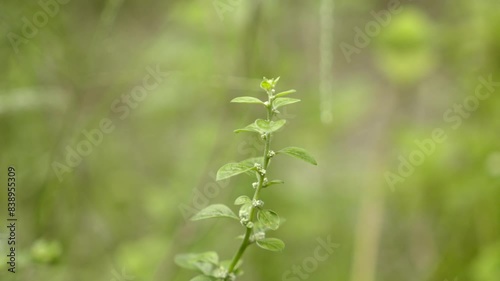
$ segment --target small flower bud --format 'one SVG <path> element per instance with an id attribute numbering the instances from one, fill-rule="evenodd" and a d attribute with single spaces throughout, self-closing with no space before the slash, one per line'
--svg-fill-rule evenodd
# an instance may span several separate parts
<path id="1" fill-rule="evenodd" d="M 261 240 L 265 238 L 265 232 L 261 231 L 263 232 L 258 232 L 254 234 L 254 239 L 257 240 Z"/>
<path id="2" fill-rule="evenodd" d="M 264 140 L 268 139 L 267 138 L 267 134 L 261 134 L 261 138 Z"/>
<path id="3" fill-rule="evenodd" d="M 223 267 L 220 267 L 216 269 L 211 273 L 215 276 L 213 277 L 222 278 L 227 278 L 229 273 L 228 274 L 228 270 Z"/>
<path id="4" fill-rule="evenodd" d="M 274 94 L 275 93 L 275 89 L 274 88 L 270 91 Z"/>
<path id="5" fill-rule="evenodd" d="M 258 186 L 258 182 L 254 182 L 253 184 L 252 182 L 252 186 L 255 190 Z"/>
<path id="6" fill-rule="evenodd" d="M 242 218 L 241 217 L 240 222 L 243 226 L 247 226 L 245 225 L 247 224 L 249 220 L 246 218 Z"/>
<path id="7" fill-rule="evenodd" d="M 274 156 L 275 156 L 276 153 L 275 152 L 271 150 L 270 152 L 269 150 L 268 157 L 271 158 Z"/>
<path id="8" fill-rule="evenodd" d="M 254 167 L 258 169 L 260 169 L 262 167 L 261 164 L 257 163 L 254 163 Z"/>
<path id="9" fill-rule="evenodd" d="M 264 202 L 261 200 L 254 200 L 252 203 L 253 206 L 259 208 L 260 208 L 264 206 Z"/>

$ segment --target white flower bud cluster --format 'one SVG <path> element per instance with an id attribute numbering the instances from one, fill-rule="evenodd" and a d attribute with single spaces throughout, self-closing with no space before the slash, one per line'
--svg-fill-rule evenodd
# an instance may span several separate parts
<path id="1" fill-rule="evenodd" d="M 259 174 L 263 176 L 264 175 L 266 174 L 266 170 L 261 167 L 263 166 L 258 163 L 255 163 L 254 166 Z"/>
<path id="2" fill-rule="evenodd" d="M 275 156 L 277 154 L 272 150 L 270 150 L 268 154 L 268 157 L 271 158 Z"/>
<path id="3" fill-rule="evenodd" d="M 228 269 L 223 268 L 225 267 L 220 267 L 213 271 L 213 273 L 214 277 L 219 278 L 227 278 L 228 276 Z"/>
<path id="4" fill-rule="evenodd" d="M 263 181 L 263 185 L 266 186 L 269 182 L 267 178 L 264 178 Z"/>
<path id="5" fill-rule="evenodd" d="M 214 277 L 224 279 L 222 280 L 227 280 L 232 281 L 236 280 L 236 275 L 233 273 L 229 273 L 228 269 L 227 269 L 223 267 L 220 267 L 213 271 L 213 273 Z"/>
<path id="6" fill-rule="evenodd" d="M 253 228 L 254 224 L 250 220 L 246 218 L 242 218 L 240 221 L 240 223 L 244 226 L 248 228 Z"/>
<path id="7" fill-rule="evenodd" d="M 262 208 L 264 206 L 264 202 L 261 200 L 253 200 L 252 202 L 252 206 L 258 208 Z"/>
<path id="8" fill-rule="evenodd" d="M 254 240 L 261 240 L 265 238 L 265 232 L 261 231 L 256 233 L 253 235 Z"/>

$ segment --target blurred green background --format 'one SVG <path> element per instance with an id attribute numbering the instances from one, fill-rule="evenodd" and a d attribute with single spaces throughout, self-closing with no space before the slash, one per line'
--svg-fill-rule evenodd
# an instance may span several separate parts
<path id="1" fill-rule="evenodd" d="M 237 196 L 252 193 L 251 178 L 239 177 L 217 184 L 213 176 L 222 164 L 259 155 L 263 145 L 253 135 L 231 133 L 265 114 L 263 108 L 228 103 L 233 97 L 266 95 L 259 89 L 260 78 L 282 76 L 277 90 L 296 89 L 301 102 L 281 112 L 288 121 L 285 129 L 277 134 L 272 147 L 297 146 L 306 148 L 318 160 L 318 167 L 283 157 L 274 160 L 270 172 L 273 178 L 283 178 L 287 183 L 264 190 L 263 201 L 287 220 L 273 236 L 283 239 L 288 247 L 280 254 L 255 248 L 246 251 L 243 280 L 440 281 L 500 281 L 500 83 L 500 2 L 496 0 L 412 1 L 323 0 L 319 1 L 120 1 L 1 1 L 0 84 L 0 203 L 7 205 L 7 166 L 17 169 L 18 274 L 7 273 L 7 263 L 0 263 L 0 280 L 76 281 L 81 280 L 189 280 L 194 274 L 173 265 L 173 256 L 182 252 L 216 250 L 225 259 L 231 258 L 240 243 L 234 237 L 244 232 L 240 224 L 225 220 L 192 223 L 185 219 L 197 208 L 214 202 L 230 205 Z M 437 127 L 447 135 L 411 173 L 392 186 L 387 180 L 388 171 L 397 174 L 402 161 L 420 150 L 415 141 L 428 140 Z M 326 261 L 308 264 L 321 237 L 339 245 Z M 7 253 L 7 227 L 1 226 L 0 252 L 3 259 Z M 480 84 L 491 96 L 474 104 L 474 97 Z M 467 100 L 471 109 L 460 115 L 454 111 Z M 284 276 L 296 266 L 308 274 Z M 67 156 L 80 147 L 85 156 Z M 3 226 L 8 213 L 3 206 L 0 215 Z M 91 146 L 86 134 L 93 134 L 97 141 Z M 130 100 L 131 93 L 140 94 L 140 100 Z M 480 81 L 495 80 L 488 88 Z M 102 121 L 109 132 L 101 132 Z"/>

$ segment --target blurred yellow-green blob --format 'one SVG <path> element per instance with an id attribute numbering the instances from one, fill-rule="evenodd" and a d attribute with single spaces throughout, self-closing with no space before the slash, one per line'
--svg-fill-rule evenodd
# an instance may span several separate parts
<path id="1" fill-rule="evenodd" d="M 376 38 L 376 55 L 375 57 L 377 65 L 390 80 L 397 84 L 405 85 L 414 83 L 429 73 L 436 64 L 436 57 L 433 50 L 433 39 L 434 39 L 432 22 L 429 19 L 420 9 L 406 5 L 400 13 L 392 15 L 392 20 L 388 26 L 382 29 L 380 36 Z"/>

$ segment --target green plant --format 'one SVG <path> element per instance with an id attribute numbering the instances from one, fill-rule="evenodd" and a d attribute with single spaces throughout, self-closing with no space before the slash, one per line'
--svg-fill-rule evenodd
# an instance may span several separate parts
<path id="1" fill-rule="evenodd" d="M 266 175 L 272 158 L 279 154 L 284 154 L 301 159 L 317 166 L 316 160 L 303 149 L 295 147 L 287 147 L 275 152 L 271 148 L 271 140 L 275 132 L 285 125 L 286 120 L 273 120 L 278 112 L 279 107 L 299 102 L 299 99 L 284 97 L 295 92 L 295 90 L 286 91 L 275 94 L 275 87 L 280 77 L 273 79 L 263 79 L 260 86 L 267 94 L 268 100 L 264 102 L 254 97 L 239 97 L 232 100 L 233 103 L 247 103 L 263 105 L 267 111 L 267 119 L 258 119 L 244 128 L 236 130 L 234 132 L 249 132 L 259 134 L 265 145 L 262 157 L 251 158 L 237 163 L 227 163 L 217 171 L 217 180 L 223 180 L 241 174 L 255 175 L 257 181 L 251 184 L 255 191 L 252 199 L 244 194 L 235 200 L 235 205 L 241 205 L 238 216 L 228 207 L 222 204 L 214 204 L 203 209 L 190 219 L 194 221 L 211 218 L 231 218 L 239 221 L 245 228 L 245 234 L 241 236 L 242 242 L 232 260 L 220 261 L 216 252 L 208 252 L 196 254 L 185 254 L 179 255 L 174 259 L 179 266 L 189 269 L 198 271 L 202 274 L 195 277 L 190 281 L 235 281 L 237 276 L 242 274 L 241 268 L 243 254 L 250 245 L 254 244 L 263 249 L 273 251 L 282 251 L 286 245 L 279 238 L 266 238 L 266 231 L 277 230 L 280 225 L 280 218 L 276 212 L 264 208 L 264 203 L 260 198 L 262 189 L 277 184 L 283 184 L 283 180 L 269 180 Z"/>

